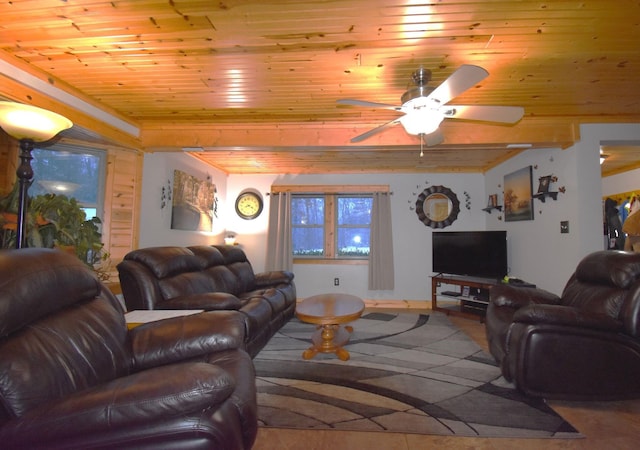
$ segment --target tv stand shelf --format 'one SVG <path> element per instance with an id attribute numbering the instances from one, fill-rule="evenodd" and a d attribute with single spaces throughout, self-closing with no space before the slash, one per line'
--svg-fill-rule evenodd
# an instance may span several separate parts
<path id="1" fill-rule="evenodd" d="M 432 277 L 432 310 L 442 312 L 448 315 L 454 315 L 483 320 L 489 300 L 489 289 L 493 286 L 499 283 L 499 280 L 486 278 L 468 277 L 462 276 L 438 274 Z M 438 291 L 443 285 L 447 285 L 447 291 Z M 444 300 L 438 305 L 438 297 Z M 453 291 L 456 295 L 450 295 Z M 457 286 L 453 290 L 452 286 Z M 446 302 L 448 305 L 442 305 Z"/>

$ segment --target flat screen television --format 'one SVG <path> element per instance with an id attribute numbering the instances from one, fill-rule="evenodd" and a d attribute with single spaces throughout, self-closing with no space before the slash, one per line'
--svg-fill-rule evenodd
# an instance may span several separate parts
<path id="1" fill-rule="evenodd" d="M 471 231 L 449 232 L 432 232 L 432 256 L 433 272 L 445 274 L 487 278 L 502 279 L 508 272 L 506 231 Z"/>

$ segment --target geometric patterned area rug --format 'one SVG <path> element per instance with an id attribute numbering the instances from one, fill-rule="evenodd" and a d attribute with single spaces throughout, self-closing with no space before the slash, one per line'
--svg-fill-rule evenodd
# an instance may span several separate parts
<path id="1" fill-rule="evenodd" d="M 579 438 L 584 436 L 550 408 L 543 399 L 529 398 L 520 393 L 502 377 L 495 361 L 464 333 L 455 327 L 444 314 L 388 313 L 375 312 L 366 314 L 352 324 L 354 331 L 346 348 L 350 354 L 349 361 L 341 361 L 333 354 L 317 354 L 312 360 L 304 360 L 301 353 L 310 346 L 310 337 L 316 327 L 293 318 L 277 333 L 254 359 L 257 377 L 259 424 L 264 427 L 349 430 L 412 433 L 438 435 L 484 437 L 549 438 Z"/>

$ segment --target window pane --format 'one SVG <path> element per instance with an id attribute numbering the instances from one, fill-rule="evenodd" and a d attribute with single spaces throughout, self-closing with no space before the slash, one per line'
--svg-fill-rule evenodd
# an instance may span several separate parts
<path id="1" fill-rule="evenodd" d="M 338 225 L 370 225 L 372 202 L 372 197 L 338 197 Z"/>
<path id="2" fill-rule="evenodd" d="M 293 227 L 292 232 L 292 237 L 293 255 L 296 256 L 314 256 L 312 257 L 324 256 L 324 233 L 322 228 L 314 227 L 313 228 Z"/>
<path id="3" fill-rule="evenodd" d="M 338 221 L 337 226 L 337 256 L 342 257 L 358 257 L 363 258 L 368 257 L 369 253 L 370 228 L 372 201 L 372 197 L 349 197 L 339 196 L 337 206 L 338 209 L 337 214 Z"/>
<path id="4" fill-rule="evenodd" d="M 292 225 L 323 225 L 324 221 L 324 197 L 293 197 L 291 201 L 292 213 Z"/>
<path id="5" fill-rule="evenodd" d="M 367 257 L 369 254 L 369 248 L 370 228 L 342 227 L 338 228 L 338 256 L 349 257 Z"/>
<path id="6" fill-rule="evenodd" d="M 292 244 L 294 256 L 304 256 L 313 257 L 324 256 L 324 197 L 299 196 L 301 197 L 293 197 L 291 201 L 292 211 Z"/>
<path id="7" fill-rule="evenodd" d="M 83 206 L 96 208 L 100 202 L 101 163 L 101 158 L 98 154 L 52 149 L 41 149 L 35 148 L 32 153 L 34 158 L 32 162 L 34 173 L 34 181 L 29 191 L 30 196 L 34 196 L 47 193 L 59 194 L 74 198 Z"/>

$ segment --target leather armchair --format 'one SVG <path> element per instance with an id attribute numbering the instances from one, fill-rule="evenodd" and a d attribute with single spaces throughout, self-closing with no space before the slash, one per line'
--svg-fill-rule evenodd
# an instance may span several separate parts
<path id="1" fill-rule="evenodd" d="M 601 400 L 622 399 L 640 396 L 640 254 L 614 250 L 596 252 L 586 256 L 579 264 L 559 297 L 540 289 L 498 285 L 491 288 L 486 318 L 486 333 L 491 353 L 500 365 L 503 376 L 514 383 L 518 389 L 528 395 L 548 398 L 578 400 Z"/>
<path id="2" fill-rule="evenodd" d="M 153 322 L 128 330 L 120 303 L 75 256 L 49 249 L 32 248 L 0 251 L 0 440 L 2 448 L 77 448 L 250 449 L 257 434 L 257 409 L 254 370 L 250 356 L 243 350 L 244 326 L 242 315 L 236 311 L 209 312 Z"/>

